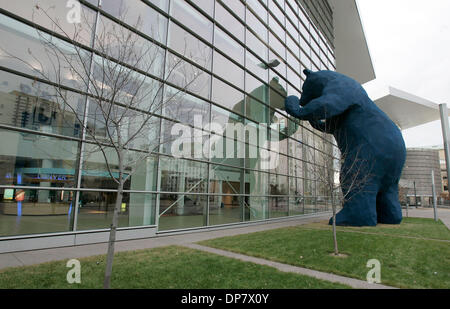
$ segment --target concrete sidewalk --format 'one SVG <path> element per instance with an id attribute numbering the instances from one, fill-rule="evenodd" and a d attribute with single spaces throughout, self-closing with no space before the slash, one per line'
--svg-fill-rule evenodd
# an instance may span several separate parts
<path id="1" fill-rule="evenodd" d="M 408 211 L 408 217 L 429 218 L 434 218 L 434 209 L 432 208 L 409 208 Z M 447 227 L 449 230 L 450 228 L 450 209 L 444 208 L 437 208 L 437 215 L 438 219 L 442 221 Z M 407 217 L 407 210 L 403 208 L 403 218 Z"/>

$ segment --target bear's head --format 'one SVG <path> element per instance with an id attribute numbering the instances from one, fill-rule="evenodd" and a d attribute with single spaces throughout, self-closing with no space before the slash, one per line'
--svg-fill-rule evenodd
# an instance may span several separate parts
<path id="1" fill-rule="evenodd" d="M 306 69 L 302 72 L 306 75 L 306 79 L 303 85 L 302 90 L 302 94 L 300 100 L 300 105 L 304 106 L 313 100 L 321 96 L 324 89 L 329 81 L 336 78 L 336 72 L 330 71 L 322 71 L 314 72 L 310 70 Z"/>

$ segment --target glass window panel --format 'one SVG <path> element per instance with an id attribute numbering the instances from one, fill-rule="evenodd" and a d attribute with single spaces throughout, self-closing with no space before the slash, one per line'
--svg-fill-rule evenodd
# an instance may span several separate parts
<path id="1" fill-rule="evenodd" d="M 269 26 L 272 31 L 282 40 L 280 41 L 284 41 L 285 35 L 285 31 L 275 19 L 270 15 L 269 16 Z M 271 31 L 269 34 L 269 41 L 270 46 L 272 46 L 271 38 L 270 36 L 273 35 Z"/>
<path id="2" fill-rule="evenodd" d="M 299 177 L 303 177 L 303 161 L 297 159 L 297 156 L 294 160 L 294 158 L 289 158 L 289 174 L 290 176 Z M 295 189 L 294 191 L 290 190 L 293 192 L 298 189 Z M 299 158 L 301 159 L 301 155 Z"/>
<path id="3" fill-rule="evenodd" d="M 245 20 L 245 8 L 244 4 L 240 1 L 224 1 L 224 4 L 234 12 L 237 16 L 243 20 Z M 218 3 L 217 1 L 216 3 Z M 217 7 L 217 4 L 216 5 Z"/>
<path id="4" fill-rule="evenodd" d="M 162 43 L 166 44 L 167 23 L 167 19 L 152 8 L 143 2 L 138 0 L 120 0 L 118 1 L 102 1 L 102 9 L 106 12 L 123 21 L 140 31 Z"/>
<path id="5" fill-rule="evenodd" d="M 269 70 L 265 69 L 265 64 L 262 63 L 261 60 L 256 57 L 250 52 L 246 49 L 246 68 L 253 73 L 260 79 L 265 82 L 269 81 L 268 80 L 268 71 Z M 263 59 L 267 59 L 267 56 Z"/>
<path id="6" fill-rule="evenodd" d="M 166 85 L 165 90 L 165 97 L 164 101 L 166 102 L 163 107 L 164 111 L 164 116 L 178 121 L 183 124 L 187 124 L 199 128 L 203 128 L 209 121 L 209 111 L 210 107 L 209 103 L 191 95 L 185 93 L 175 88 Z"/>
<path id="7" fill-rule="evenodd" d="M 276 109 L 283 110 L 284 108 L 284 103 L 287 92 L 286 91 L 286 82 L 275 74 L 275 73 L 270 72 L 275 76 L 271 79 L 269 86 L 270 84 L 269 98 L 270 102 L 269 102 L 271 107 Z"/>
<path id="8" fill-rule="evenodd" d="M 243 65 L 244 63 L 244 47 L 243 47 L 228 35 L 217 27 L 215 27 L 215 35 L 214 44 L 216 48 L 217 48 L 233 59 L 239 63 Z"/>
<path id="9" fill-rule="evenodd" d="M 177 158 L 192 158 L 206 160 L 209 155 L 209 149 L 210 145 L 208 127 L 206 124 L 204 129 L 198 128 L 193 128 L 185 124 L 166 120 L 162 120 L 162 147 L 161 151 L 166 154 L 175 156 Z M 201 119 L 194 119 L 194 122 L 200 122 Z"/>
<path id="10" fill-rule="evenodd" d="M 263 43 L 255 36 L 247 30 L 247 48 L 251 48 L 252 52 L 258 56 L 266 62 L 268 61 L 268 47 Z M 247 62 L 248 68 L 254 72 L 261 72 L 257 75 L 263 77 L 268 73 L 261 73 L 262 70 L 268 72 L 261 63 L 262 62 L 247 51 L 247 60 L 251 60 Z M 267 78 L 264 79 L 267 80 Z"/>
<path id="11" fill-rule="evenodd" d="M 219 164 L 223 164 L 231 166 L 240 167 L 244 167 L 245 161 L 245 156 L 246 146 L 243 141 L 239 140 L 235 138 L 227 138 L 224 132 L 223 135 L 217 134 L 211 134 L 211 162 Z M 233 130 L 233 127 L 227 126 L 226 130 Z M 233 131 L 229 131 L 230 136 L 232 136 Z"/>
<path id="12" fill-rule="evenodd" d="M 39 9 L 36 8 L 36 1 L 2 1 L 2 8 L 17 15 L 64 36 L 70 39 L 72 39 L 85 45 L 90 46 L 95 20 L 95 12 L 82 4 L 80 6 L 81 10 L 79 16 L 80 22 L 69 23 L 67 19 L 69 15 L 70 8 L 65 6 L 67 5 L 66 1 L 54 0 L 47 0 L 38 2 Z"/>
<path id="13" fill-rule="evenodd" d="M 277 2 L 282 9 L 283 11 L 285 6 L 285 1 L 283 0 L 273 0 Z"/>
<path id="14" fill-rule="evenodd" d="M 104 149 L 105 157 L 97 145 L 85 143 L 84 158 L 82 172 L 81 186 L 85 188 L 116 189 L 118 186 L 112 177 L 118 179 L 120 170 L 119 169 L 117 155 L 114 149 L 109 147 Z M 124 190 L 147 190 L 152 191 L 156 189 L 156 160 L 154 156 L 147 153 L 128 150 L 124 156 L 124 177 L 128 177 L 124 185 Z"/>
<path id="15" fill-rule="evenodd" d="M 228 224 L 241 222 L 242 213 L 241 202 L 242 197 L 230 195 L 218 195 L 214 196 L 209 196 L 209 224 L 212 225 Z M 216 187 L 220 187 L 220 183 L 217 181 L 212 181 L 211 184 L 212 186 L 213 182 Z"/>
<path id="16" fill-rule="evenodd" d="M 289 199 L 289 215 L 291 216 L 304 214 L 304 202 L 305 198 L 302 194 L 303 190 L 303 179 L 301 178 L 291 178 L 293 177 L 289 178 L 289 179 L 291 191 Z"/>
<path id="17" fill-rule="evenodd" d="M 164 11 L 166 12 L 168 11 L 169 1 L 165 0 L 147 0 L 150 2 L 154 4 Z"/>
<path id="18" fill-rule="evenodd" d="M 274 1 L 269 1 L 269 10 L 282 25 L 284 26 L 285 22 L 285 15 L 279 8 L 275 3 Z M 269 24 L 271 23 L 270 19 L 272 18 L 270 14 L 269 15 Z M 273 29 L 271 25 L 269 26 Z M 278 32 L 274 32 L 277 33 L 278 35 Z M 281 31 L 280 33 L 282 33 Z"/>
<path id="19" fill-rule="evenodd" d="M 129 147 L 149 152 L 155 151 L 158 147 L 159 122 L 159 118 L 153 114 L 144 112 L 137 110 L 128 108 L 115 104 L 111 105 L 105 102 L 90 101 L 87 118 L 87 139 L 105 143 L 119 145 L 119 143 L 126 143 Z M 120 130 L 121 141 L 118 140 Z M 112 123 L 118 123 L 117 127 Z"/>
<path id="20" fill-rule="evenodd" d="M 0 57 L 0 65 L 51 81 L 57 81 L 64 85 L 72 87 L 76 89 L 86 89 L 85 84 L 77 79 L 75 71 L 80 72 L 81 76 L 86 78 L 88 71 L 87 63 L 90 57 L 89 53 L 81 49 L 75 50 L 74 46 L 50 36 L 33 28 L 6 16 L 0 14 L 0 36 L 4 42 L 15 42 L 4 47 Z M 53 44 L 54 48 L 45 47 L 44 42 Z"/>
<path id="21" fill-rule="evenodd" d="M 212 104 L 211 114 L 212 112 L 211 122 L 220 126 L 224 132 L 229 124 L 241 123 L 244 119 L 240 115 L 221 108 L 217 106 L 213 105 Z M 244 112 L 242 107 L 238 108 L 234 110 L 239 113 L 243 113 Z"/>
<path id="22" fill-rule="evenodd" d="M 275 197 L 269 197 L 268 199 L 269 217 L 271 218 L 275 218 L 288 216 L 289 206 L 288 207 L 288 202 L 289 198 L 287 197 L 279 197 L 273 196 Z"/>
<path id="23" fill-rule="evenodd" d="M 243 24 L 239 21 L 227 10 L 217 1 L 215 11 L 216 9 L 215 18 L 216 20 L 239 40 L 245 43 L 245 28 Z M 239 2 L 237 1 L 228 1 L 231 2 Z M 215 41 L 215 45 L 216 43 L 218 41 Z"/>
<path id="24" fill-rule="evenodd" d="M 254 77 L 254 76 L 248 73 L 246 73 L 246 84 L 245 82 L 246 92 L 248 93 L 252 96 L 260 100 L 265 103 L 269 103 L 268 92 L 268 88 L 269 88 L 267 84 Z"/>
<path id="25" fill-rule="evenodd" d="M 223 56 L 217 52 L 214 51 L 213 72 L 222 78 L 233 84 L 240 89 L 244 89 L 244 70 L 239 67 Z"/>
<path id="26" fill-rule="evenodd" d="M 166 69 L 166 80 L 174 84 L 182 89 L 188 90 L 201 96 L 204 98 L 209 99 L 210 95 L 210 91 L 211 75 L 197 67 L 185 61 L 171 53 L 167 53 L 168 59 Z"/>
<path id="27" fill-rule="evenodd" d="M 246 2 L 247 4 L 256 14 L 258 16 L 265 22 L 267 22 L 267 10 L 260 4 L 258 0 L 247 0 Z"/>
<path id="28" fill-rule="evenodd" d="M 200 36 L 208 42 L 212 42 L 213 28 L 212 22 L 183 0 L 173 0 L 171 4 L 171 13 L 177 20 L 195 33 Z"/>
<path id="29" fill-rule="evenodd" d="M 246 22 L 249 27 L 254 31 L 261 41 L 262 39 L 263 43 L 268 41 L 268 32 L 267 27 L 263 24 L 262 24 L 260 20 L 256 18 L 254 14 L 249 11 L 251 10 L 247 10 L 246 18 Z"/>
<path id="30" fill-rule="evenodd" d="M 95 44 L 95 48 L 102 53 L 110 56 L 119 62 L 128 64 L 144 72 L 160 77 L 163 75 L 164 49 L 109 19 L 103 16 L 101 16 L 99 21 Z M 123 70 L 125 68 L 113 62 L 105 61 L 102 57 L 95 56 L 96 68 L 101 70 L 100 74 L 104 74 L 103 69 L 113 78 L 117 78 L 120 73 L 119 68 Z M 126 73 L 122 73 L 122 76 L 126 76 Z M 115 73 L 108 73 L 111 71 Z"/>
<path id="31" fill-rule="evenodd" d="M 244 171 L 241 169 L 226 166 L 216 165 L 211 165 L 210 174 L 210 193 L 225 194 L 244 194 L 243 189 L 241 186 L 243 182 L 244 176 Z"/>
<path id="32" fill-rule="evenodd" d="M 294 14 L 298 11 L 295 10 L 295 12 L 292 10 L 290 5 L 286 5 L 286 6 L 285 10 L 289 19 L 286 20 L 286 24 L 289 24 L 290 22 L 291 21 L 296 25 L 297 25 L 298 19 L 296 15 L 297 14 Z M 294 7 L 296 7 L 296 5 L 294 2 Z M 290 21 L 289 20 L 290 18 Z"/>
<path id="33" fill-rule="evenodd" d="M 304 201 L 304 214 L 315 213 L 317 212 L 316 203 L 316 198 L 314 197 L 309 196 L 305 196 Z M 311 184 L 314 182 L 307 180 L 305 180 L 305 187 L 308 187 L 311 182 Z"/>
<path id="34" fill-rule="evenodd" d="M 288 67 L 287 70 L 287 78 L 289 82 L 290 83 L 295 87 L 298 89 L 300 89 L 300 84 L 301 84 L 299 75 L 292 70 Z"/>
<path id="35" fill-rule="evenodd" d="M 76 137 L 81 137 L 81 127 L 80 120 L 83 118 L 85 97 L 75 93 L 59 89 L 60 93 L 58 96 L 54 87 L 16 75 L 2 71 L 0 71 L 0 79 L 4 81 L 0 85 L 0 123 L 16 127 L 20 127 L 38 131 Z"/>
<path id="36" fill-rule="evenodd" d="M 265 195 L 269 194 L 269 173 L 261 172 L 253 170 L 247 170 L 245 176 L 246 186 L 246 192 L 250 196 L 246 196 L 244 205 L 245 207 L 245 221 L 263 220 L 268 218 L 268 199 Z"/>
<path id="37" fill-rule="evenodd" d="M 160 194 L 160 199 L 159 230 L 167 230 L 197 227 L 202 226 L 206 224 L 207 195 L 199 195 L 194 193 L 206 193 L 207 187 L 207 164 L 188 160 L 161 157 L 160 163 L 161 169 L 161 191 L 166 192 L 175 192 L 173 193 L 164 193 Z"/>
<path id="38" fill-rule="evenodd" d="M 213 86 L 212 101 L 220 105 L 232 110 L 237 113 L 244 114 L 243 107 L 244 94 L 240 91 L 216 78 L 213 78 Z"/>
<path id="39" fill-rule="evenodd" d="M 6 130 L 0 130 L 2 145 L 0 149 L 0 184 L 9 185 L 21 185 L 41 187 L 72 187 L 76 186 L 76 174 L 75 172 L 78 153 L 79 142 L 74 141 L 28 133 L 23 133 Z"/>
<path id="40" fill-rule="evenodd" d="M 53 190 L 21 189 L 0 189 L 0 237 L 8 236 L 63 232 L 70 231 L 74 213 L 75 192 L 68 190 Z"/>
<path id="41" fill-rule="evenodd" d="M 169 40 L 169 47 L 170 47 L 185 57 L 191 60 L 200 65 L 208 70 L 211 70 L 212 49 L 201 41 L 180 27 L 176 23 L 172 22 L 170 23 Z"/>
<path id="42" fill-rule="evenodd" d="M 111 226 L 117 194 L 114 192 L 90 192 L 82 191 L 80 194 L 80 200 L 77 224 L 77 230 L 105 229 Z M 118 226 L 123 227 L 155 225 L 155 213 L 156 199 L 154 194 L 136 193 L 132 193 L 124 192 L 119 212 Z"/>
<path id="43" fill-rule="evenodd" d="M 270 114 L 269 107 L 266 105 L 256 100 L 251 97 L 247 97 L 246 100 L 246 116 L 251 119 L 259 123 L 267 124 L 270 120 L 269 121 Z"/>
<path id="44" fill-rule="evenodd" d="M 288 63 L 292 65 L 289 60 L 290 59 L 289 57 L 291 56 L 297 58 L 301 57 L 300 56 L 300 50 L 297 44 L 292 40 L 290 36 L 286 36 L 286 41 L 290 52 L 287 53 L 288 61 Z M 298 41 L 297 39 L 296 41 Z M 292 56 L 291 54 L 292 52 Z"/>

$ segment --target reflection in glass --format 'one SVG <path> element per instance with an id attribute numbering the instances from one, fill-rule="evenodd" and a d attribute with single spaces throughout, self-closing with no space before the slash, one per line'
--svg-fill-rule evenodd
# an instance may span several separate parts
<path id="1" fill-rule="evenodd" d="M 244 62 L 244 47 L 237 42 L 223 31 L 216 27 L 215 29 L 214 45 L 224 53 L 242 65 Z"/>
<path id="2" fill-rule="evenodd" d="M 2 142 L 2 147 L 0 147 L 0 184 L 11 185 L 22 185 L 42 187 L 71 187 L 76 186 L 76 177 L 75 170 L 79 143 L 74 141 L 50 137 L 27 133 L 22 133 L 6 130 L 0 130 L 0 134 Z M 45 192 L 40 195 L 44 196 Z"/>
<path id="3" fill-rule="evenodd" d="M 238 21 L 235 17 L 218 2 L 217 1 L 215 9 L 216 11 L 215 15 L 215 19 L 224 27 L 241 41 L 244 42 L 245 28 L 243 24 Z M 237 1 L 229 1 L 234 3 Z M 227 3 L 226 3 L 225 5 L 231 5 Z"/>
<path id="4" fill-rule="evenodd" d="M 214 52 L 213 67 L 213 72 L 222 78 L 239 88 L 242 89 L 244 88 L 244 70 L 239 67 L 235 64 L 217 52 Z"/>
<path id="5" fill-rule="evenodd" d="M 269 217 L 272 218 L 276 218 L 288 216 L 289 207 L 288 203 L 289 199 L 288 197 L 280 197 L 274 196 L 268 198 L 269 202 L 268 209 L 269 207 Z"/>
<path id="6" fill-rule="evenodd" d="M 120 25 L 106 17 L 100 16 L 96 35 L 95 48 L 100 52 L 110 56 L 118 62 L 125 63 L 144 72 L 158 77 L 162 77 L 165 50 L 159 46 Z M 94 60 L 96 64 L 95 70 L 100 70 L 100 74 L 109 73 L 107 77 L 103 78 L 103 82 L 107 83 L 109 78 L 112 82 L 119 77 L 125 78 L 127 70 L 123 67 L 117 65 L 97 56 Z M 116 75 L 104 70 L 117 71 Z"/>
<path id="7" fill-rule="evenodd" d="M 209 224 L 212 225 L 227 224 L 241 222 L 242 213 L 240 205 L 242 197 L 229 195 L 218 195 L 209 197 Z"/>
<path id="8" fill-rule="evenodd" d="M 268 199 L 265 195 L 269 194 L 269 174 L 264 172 L 260 172 L 253 170 L 246 170 L 245 175 L 246 183 L 245 185 L 246 193 L 250 195 L 244 200 L 246 201 L 245 206 L 245 221 L 254 220 L 262 220 L 268 218 Z M 256 159 L 249 159 L 250 162 L 255 162 L 251 165 L 256 165 Z"/>
<path id="9" fill-rule="evenodd" d="M 198 35 L 210 43 L 212 40 L 213 29 L 212 22 L 205 17 L 193 7 L 183 0 L 172 0 L 171 7 L 171 15 L 177 19 L 181 23 Z"/>
<path id="10" fill-rule="evenodd" d="M 81 126 L 79 120 L 82 119 L 84 102 L 85 98 L 78 94 L 60 89 L 62 96 L 57 95 L 54 87 L 0 70 L 0 124 L 29 129 L 42 132 L 58 134 L 73 137 L 81 137 Z"/>
<path id="11" fill-rule="evenodd" d="M 211 70 L 212 49 L 207 45 L 186 31 L 175 23 L 171 21 L 169 31 L 169 46 L 177 52 L 187 58 L 191 60 L 208 70 Z"/>
<path id="12" fill-rule="evenodd" d="M 210 94 L 210 89 L 211 75 L 197 67 L 168 52 L 167 54 L 166 73 L 166 80 L 174 84 L 183 90 L 188 90 L 209 100 Z"/>
<path id="13" fill-rule="evenodd" d="M 86 192 L 82 191 L 80 194 L 80 200 L 78 217 L 77 222 L 77 230 L 84 230 L 109 228 L 111 224 L 116 200 L 116 193 L 112 192 Z M 155 195 L 142 193 L 130 193 L 124 192 L 122 203 L 120 206 L 119 215 L 119 227 L 126 227 L 150 225 L 155 224 Z"/>
<path id="14" fill-rule="evenodd" d="M 3 42 L 14 42 L 3 47 L 3 51 L 0 55 L 0 65 L 34 76 L 62 84 L 73 88 L 82 90 L 86 89 L 84 82 L 77 79 L 77 74 L 74 72 L 80 72 L 83 76 L 86 71 L 90 53 L 79 48 L 75 49 L 73 45 L 64 41 L 55 38 L 43 32 L 39 32 L 34 28 L 4 15 L 0 14 L 0 36 Z M 43 42 L 52 44 L 51 48 L 44 46 Z"/>
<path id="15" fill-rule="evenodd" d="M 103 153 L 97 145 L 85 143 L 84 157 L 82 173 L 81 186 L 85 188 L 117 189 L 117 183 L 113 180 L 119 178 L 119 169 L 117 155 L 113 147 L 104 147 L 104 151 L 108 164 L 107 166 Z M 156 161 L 155 157 L 151 156 L 147 153 L 129 150 L 125 152 L 124 163 L 125 161 L 125 168 L 124 177 L 129 177 L 123 186 L 125 190 L 156 190 Z"/>
<path id="16" fill-rule="evenodd" d="M 242 109 L 243 105 L 242 104 L 244 97 L 244 93 L 216 78 L 213 78 L 212 88 L 212 101 L 227 108 L 239 113 L 243 114 L 244 112 Z"/>
<path id="17" fill-rule="evenodd" d="M 164 102 L 166 102 L 163 107 L 163 116 L 176 120 L 183 124 L 194 126 L 201 129 L 209 122 L 209 113 L 210 105 L 205 101 L 191 95 L 185 93 L 175 88 L 166 85 L 164 93 Z"/>
<path id="18" fill-rule="evenodd" d="M 59 190 L 51 191 L 47 190 L 15 189 L 0 189 L 0 237 L 8 236 L 63 232 L 70 231 L 75 209 L 74 205 L 75 197 L 75 192 L 67 190 Z"/>
<path id="19" fill-rule="evenodd" d="M 139 0 L 118 0 L 114 1 L 102 1 L 102 9 L 106 12 L 132 26 L 137 28 L 142 32 L 160 42 L 166 43 L 167 19 L 145 3 Z"/>
<path id="20" fill-rule="evenodd" d="M 161 169 L 161 192 L 175 192 L 173 193 L 161 193 L 160 195 L 159 230 L 166 230 L 186 228 L 203 226 L 206 222 L 207 195 L 198 195 L 198 193 L 206 193 L 207 187 L 207 164 L 193 161 L 165 157 L 161 157 L 160 161 Z"/>
<path id="21" fill-rule="evenodd" d="M 61 16 L 67 16 L 69 10 L 66 1 L 54 0 L 46 0 L 44 1 L 2 1 L 2 9 L 6 10 L 50 30 L 70 39 L 73 39 L 87 46 L 90 46 L 92 37 L 93 29 L 95 21 L 95 12 L 82 4 L 80 6 L 81 10 L 79 23 L 69 23 Z M 39 5 L 39 9 L 35 8 L 37 3 Z M 103 1 L 106 2 L 116 2 L 114 1 Z"/>

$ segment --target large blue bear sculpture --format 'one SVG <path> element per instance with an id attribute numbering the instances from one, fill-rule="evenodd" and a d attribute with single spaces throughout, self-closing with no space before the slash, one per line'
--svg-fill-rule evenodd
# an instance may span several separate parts
<path id="1" fill-rule="evenodd" d="M 352 226 L 374 226 L 378 223 L 391 224 L 399 224 L 402 219 L 402 214 L 398 196 L 398 184 L 406 157 L 405 144 L 399 129 L 390 119 L 387 115 L 376 106 L 359 83 L 343 74 L 331 71 L 323 71 L 313 72 L 305 69 L 306 79 L 303 86 L 301 98 L 294 96 L 287 97 L 285 103 L 286 111 L 291 115 L 301 120 L 308 120 L 313 127 L 320 131 L 332 134 L 335 138 L 343 160 L 340 173 L 340 183 L 344 198 L 343 208 L 336 214 L 336 224 Z M 332 224 L 332 217 L 328 223 Z"/>

